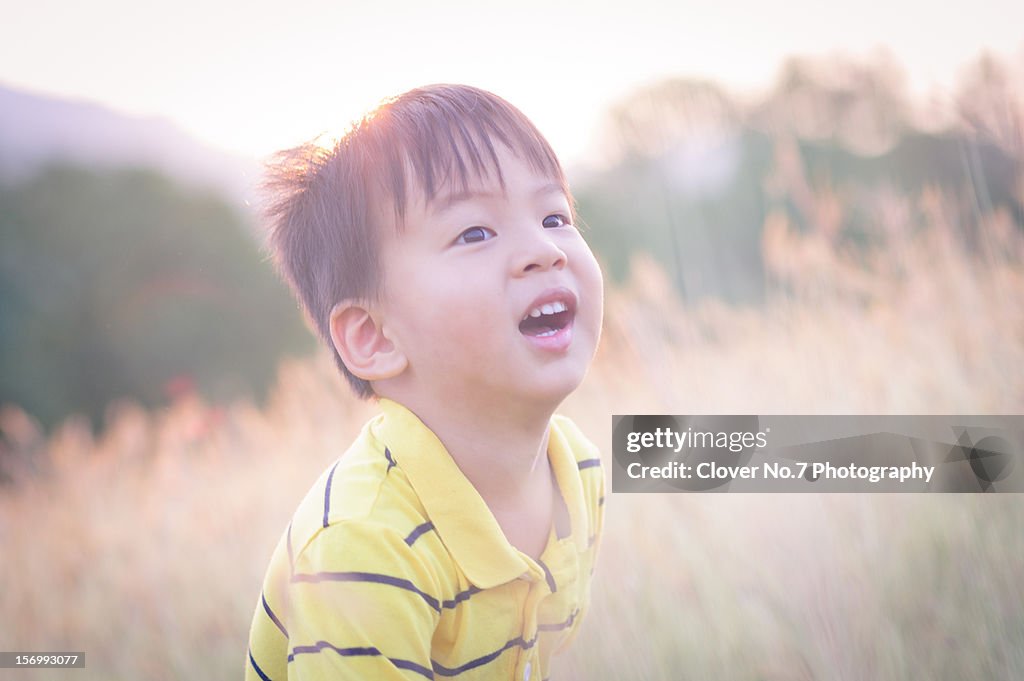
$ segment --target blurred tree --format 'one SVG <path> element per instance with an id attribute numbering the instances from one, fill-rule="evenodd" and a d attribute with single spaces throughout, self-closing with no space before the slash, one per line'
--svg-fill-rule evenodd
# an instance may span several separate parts
<path id="1" fill-rule="evenodd" d="M 606 117 L 603 145 L 607 162 L 616 163 L 631 159 L 660 157 L 670 148 L 694 139 L 716 138 L 733 133 L 740 122 L 740 109 L 716 83 L 700 79 L 674 78 L 639 89 L 611 108 Z"/>
<path id="2" fill-rule="evenodd" d="M 1019 163 L 1024 162 L 1024 79 L 1024 73 L 1019 73 L 1014 83 L 1014 75 L 1006 64 L 991 54 L 983 54 L 969 67 L 956 95 L 956 104 L 959 115 L 968 128 L 984 140 L 996 145 Z"/>
<path id="3" fill-rule="evenodd" d="M 906 94 L 906 78 L 902 70 L 887 52 L 878 52 L 869 60 L 857 61 L 839 57 L 813 59 L 793 56 L 783 66 L 774 88 L 764 100 L 750 111 L 748 123 L 775 136 L 794 135 L 803 140 L 839 147 L 862 156 L 880 155 L 890 149 L 909 126 L 910 109 Z"/>
<path id="4" fill-rule="evenodd" d="M 173 393 L 194 387 L 214 401 L 248 392 L 261 396 L 274 376 L 280 354 L 309 351 L 313 344 L 294 303 L 261 255 L 237 214 L 215 195 L 189 192 L 150 170 L 95 172 L 73 167 L 52 167 L 20 185 L 0 190 L 0 402 L 16 402 L 49 427 L 71 412 L 86 413 L 98 426 L 108 401 L 128 396 L 148 405 L 160 404 Z"/>
<path id="5" fill-rule="evenodd" d="M 602 136 L 608 169 L 575 188 L 581 215 L 589 228 L 589 239 L 614 278 L 621 279 L 627 272 L 631 255 L 641 249 L 654 255 L 674 275 L 678 289 L 687 299 L 713 295 L 736 301 L 760 300 L 764 279 L 759 250 L 763 198 L 760 184 L 772 151 L 767 136 L 742 127 L 741 108 L 717 86 L 704 80 L 672 79 L 636 92 L 610 111 Z"/>
<path id="6" fill-rule="evenodd" d="M 612 278 L 623 279 L 634 253 L 645 250 L 663 263 L 686 299 L 714 296 L 736 302 L 755 302 L 763 298 L 765 281 L 761 248 L 763 225 L 768 211 L 781 211 L 798 230 L 821 232 L 831 244 L 868 245 L 878 234 L 873 198 L 886 187 L 912 196 L 929 187 L 956 197 L 961 213 L 952 217 L 968 244 L 980 243 L 976 232 L 984 214 L 1005 209 L 1019 227 L 1024 226 L 1024 175 L 1019 144 L 1024 110 L 1019 97 L 1013 97 L 1006 70 L 982 60 L 964 87 L 963 117 L 971 126 L 924 132 L 913 127 L 903 73 L 887 54 L 879 53 L 864 63 L 841 58 L 789 60 L 772 90 L 760 100 L 743 106 L 711 82 L 676 78 L 638 90 L 609 111 L 601 140 L 605 167 L 574 186 L 582 219 L 589 227 L 589 238 Z"/>

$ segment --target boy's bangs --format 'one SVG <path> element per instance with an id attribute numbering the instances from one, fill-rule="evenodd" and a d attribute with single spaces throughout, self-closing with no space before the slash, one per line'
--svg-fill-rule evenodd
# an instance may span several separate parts
<path id="1" fill-rule="evenodd" d="M 508 105 L 501 106 L 485 98 L 466 103 L 466 107 L 444 106 L 411 106 L 399 113 L 393 112 L 391 143 L 380 150 L 386 161 L 377 166 L 379 184 L 393 199 L 397 225 L 401 230 L 410 198 L 410 185 L 417 185 L 428 207 L 442 191 L 468 191 L 474 181 L 496 176 L 503 190 L 505 185 L 495 146 L 500 143 L 537 171 L 559 183 L 568 197 L 570 196 L 562 168 L 549 145 L 526 118 Z"/>

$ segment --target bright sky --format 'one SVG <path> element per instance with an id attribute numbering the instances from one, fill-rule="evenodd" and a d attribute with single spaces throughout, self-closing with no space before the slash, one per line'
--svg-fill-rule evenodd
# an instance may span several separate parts
<path id="1" fill-rule="evenodd" d="M 430 82 L 465 82 L 494 91 L 522 109 L 550 139 L 557 152 L 570 162 L 586 159 L 599 118 L 606 106 L 632 89 L 672 74 L 713 78 L 736 93 L 753 92 L 769 87 L 786 55 L 867 54 L 883 46 L 903 65 L 915 92 L 948 91 L 962 68 L 985 49 L 1024 64 L 1024 3 L 1001 0 L 863 0 L 857 3 L 802 0 L 770 3 L 754 0 L 632 0 L 628 2 L 519 0 L 513 9 L 495 9 L 478 0 L 441 0 L 437 2 L 282 0 L 90 0 L 0 0 L 0 83 L 37 92 L 91 100 L 129 114 L 165 116 L 210 143 L 258 156 L 328 131 L 333 133 L 384 97 Z"/>

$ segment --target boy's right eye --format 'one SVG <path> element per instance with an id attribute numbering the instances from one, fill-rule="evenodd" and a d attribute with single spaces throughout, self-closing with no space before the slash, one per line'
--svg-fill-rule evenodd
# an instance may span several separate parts
<path id="1" fill-rule="evenodd" d="M 493 237 L 494 235 L 493 231 L 485 227 L 475 226 L 463 231 L 456 240 L 456 243 L 475 243 L 483 241 Z"/>

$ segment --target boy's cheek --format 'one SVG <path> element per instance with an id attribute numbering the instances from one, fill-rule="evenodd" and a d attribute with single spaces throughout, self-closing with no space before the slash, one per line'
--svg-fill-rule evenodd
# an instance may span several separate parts
<path id="1" fill-rule="evenodd" d="M 592 277 L 591 281 L 588 285 L 589 289 L 589 297 L 594 321 L 595 331 L 595 339 L 599 339 L 603 324 L 604 302 L 604 285 L 603 276 L 599 266 L 595 259 L 593 264 Z"/>
<path id="2" fill-rule="evenodd" d="M 586 281 L 583 283 L 586 287 L 585 295 L 594 301 L 599 311 L 603 311 L 604 283 L 603 278 L 603 274 L 596 259 L 591 254 L 587 269 Z"/>

